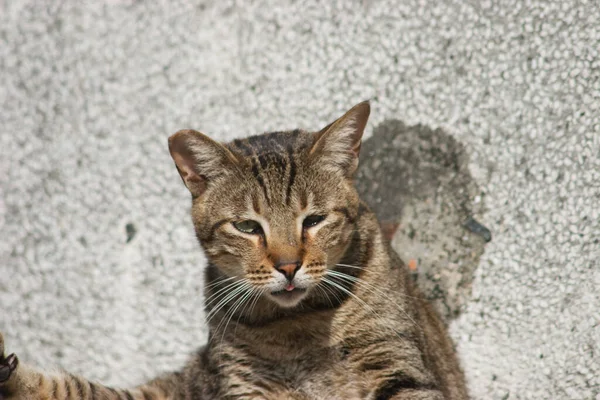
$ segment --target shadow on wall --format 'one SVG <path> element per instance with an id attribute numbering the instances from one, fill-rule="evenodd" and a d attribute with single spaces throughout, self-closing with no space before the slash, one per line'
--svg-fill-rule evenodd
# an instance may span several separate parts
<path id="1" fill-rule="evenodd" d="M 492 240 L 490 231 L 477 222 L 474 216 L 481 215 L 484 210 L 484 194 L 473 180 L 468 168 L 468 158 L 463 145 L 441 129 L 432 130 L 420 125 L 408 127 L 398 120 L 390 120 L 384 122 L 376 128 L 372 137 L 364 141 L 361 150 L 361 160 L 356 183 L 360 195 L 376 213 L 393 247 L 408 265 L 424 294 L 431 299 L 444 317 L 448 320 L 458 316 L 470 298 L 472 281 L 486 242 Z"/>

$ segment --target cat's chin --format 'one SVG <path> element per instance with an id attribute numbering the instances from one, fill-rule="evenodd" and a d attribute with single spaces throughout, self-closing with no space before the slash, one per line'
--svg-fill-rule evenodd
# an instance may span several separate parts
<path id="1" fill-rule="evenodd" d="M 277 304 L 281 307 L 286 308 L 290 308 L 294 307 L 300 303 L 306 296 L 308 291 L 307 289 L 296 288 L 290 291 L 286 290 L 277 291 L 269 293 L 269 297 Z"/>

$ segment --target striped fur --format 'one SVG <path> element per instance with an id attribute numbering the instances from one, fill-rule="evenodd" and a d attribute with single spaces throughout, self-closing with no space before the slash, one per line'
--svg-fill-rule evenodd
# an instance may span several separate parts
<path id="1" fill-rule="evenodd" d="M 445 326 L 408 278 L 405 266 L 386 241 L 372 212 L 359 199 L 352 183 L 360 149 L 360 141 L 369 113 L 369 103 L 361 103 L 319 132 L 311 133 L 300 130 L 270 133 L 220 144 L 193 130 L 180 131 L 169 139 L 171 153 L 183 180 L 192 194 L 192 219 L 200 243 L 210 261 L 206 271 L 206 309 L 210 334 L 208 343 L 194 354 L 181 372 L 163 376 L 130 391 L 112 389 L 66 374 L 51 378 L 25 366 L 16 367 L 9 357 L 0 362 L 0 392 L 8 399 L 90 399 L 101 400 L 176 399 L 187 400 L 212 399 L 462 399 L 468 398 L 462 373 Z"/>
<path id="2" fill-rule="evenodd" d="M 185 399 L 185 394 L 183 390 L 183 375 L 176 373 L 158 378 L 147 384 L 130 390 L 115 389 L 95 383 L 65 372 L 56 374 L 47 374 L 27 366 L 20 365 L 12 372 L 8 380 L 0 380 L 0 399 L 31 400 L 108 400 L 112 399 L 119 400 L 164 400 Z M 0 334 L 0 355 L 2 354 L 3 342 L 2 336 Z"/>

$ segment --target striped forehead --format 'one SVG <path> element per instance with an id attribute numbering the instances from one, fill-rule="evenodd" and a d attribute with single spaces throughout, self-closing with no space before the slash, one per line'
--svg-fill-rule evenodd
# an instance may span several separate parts
<path id="1" fill-rule="evenodd" d="M 297 155 L 310 146 L 312 136 L 308 133 L 299 130 L 284 132 L 274 132 L 232 141 L 229 145 L 232 150 L 246 157 L 249 163 L 253 175 L 261 189 L 265 201 L 271 209 L 278 204 L 290 206 L 292 190 L 296 181 L 298 170 Z"/>
<path id="2" fill-rule="evenodd" d="M 279 153 L 299 151 L 308 147 L 310 140 L 312 136 L 308 133 L 298 129 L 297 130 L 276 132 L 267 133 L 234 140 L 229 144 L 230 148 L 240 154 L 247 157 L 257 156 L 270 153 Z"/>

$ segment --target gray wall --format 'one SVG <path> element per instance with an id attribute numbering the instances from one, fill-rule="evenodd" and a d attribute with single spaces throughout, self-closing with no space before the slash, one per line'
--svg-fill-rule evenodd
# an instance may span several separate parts
<path id="1" fill-rule="evenodd" d="M 469 170 L 485 194 L 485 211 L 481 219 L 495 234 L 477 268 L 470 301 L 451 327 L 468 375 L 473 396 L 478 399 L 592 399 L 600 394 L 600 268 L 600 217 L 600 59 L 600 12 L 597 2 L 499 1 L 340 1 L 322 7 L 307 1 L 206 2 L 188 6 L 185 2 L 56 2 L 0 1 L 0 327 L 11 347 L 24 361 L 48 367 L 55 365 L 110 384 L 130 384 L 182 363 L 188 352 L 205 340 L 201 290 L 204 259 L 194 239 L 187 213 L 190 201 L 166 151 L 166 137 L 180 128 L 193 127 L 222 140 L 274 129 L 301 127 L 315 130 L 358 101 L 371 97 L 373 110 L 368 136 L 385 119 L 443 128 L 465 147 L 470 156 Z M 126 225 L 131 224 L 136 233 L 127 238 Z"/>

